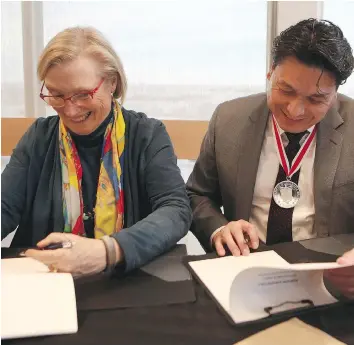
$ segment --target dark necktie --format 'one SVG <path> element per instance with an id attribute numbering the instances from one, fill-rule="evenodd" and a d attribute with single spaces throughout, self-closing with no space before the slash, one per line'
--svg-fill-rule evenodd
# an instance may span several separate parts
<path id="1" fill-rule="evenodd" d="M 292 242 L 292 219 L 294 208 L 283 208 L 277 205 L 272 196 L 268 219 L 267 230 L 267 236 L 266 241 L 267 245 L 285 242 Z M 300 141 L 307 131 L 299 133 L 285 133 L 289 141 L 289 142 L 285 150 L 290 166 L 290 168 L 293 160 L 300 148 Z M 278 173 L 274 187 L 279 183 L 286 180 L 286 175 L 280 163 Z M 300 169 L 291 177 L 291 181 L 298 184 Z"/>

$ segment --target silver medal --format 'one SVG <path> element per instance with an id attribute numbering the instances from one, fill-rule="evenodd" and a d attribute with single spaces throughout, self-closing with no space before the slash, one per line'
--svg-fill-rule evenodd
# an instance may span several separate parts
<path id="1" fill-rule="evenodd" d="M 274 187 L 273 194 L 274 201 L 275 201 L 277 205 L 283 208 L 290 208 L 294 207 L 297 203 L 300 197 L 300 192 L 299 188 L 297 184 L 289 180 L 287 180 L 279 183 Z"/>

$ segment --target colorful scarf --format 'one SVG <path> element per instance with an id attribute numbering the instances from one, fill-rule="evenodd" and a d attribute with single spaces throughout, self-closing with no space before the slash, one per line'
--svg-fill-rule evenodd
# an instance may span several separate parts
<path id="1" fill-rule="evenodd" d="M 95 238 L 100 238 L 104 235 L 110 235 L 121 230 L 123 226 L 124 208 L 123 181 L 123 167 L 125 140 L 125 123 L 121 109 L 117 101 L 114 101 L 114 115 L 109 123 L 105 132 L 101 158 L 101 162 L 94 213 L 95 217 L 95 225 L 94 232 Z M 82 168 L 77 150 L 70 134 L 65 127 L 61 119 L 59 125 L 59 141 L 62 176 L 64 226 L 64 232 L 82 236 L 86 236 L 83 220 L 82 174 Z"/>

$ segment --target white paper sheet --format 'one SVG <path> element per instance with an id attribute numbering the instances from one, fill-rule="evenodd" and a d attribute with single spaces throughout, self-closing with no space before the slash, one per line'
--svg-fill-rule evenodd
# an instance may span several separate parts
<path id="1" fill-rule="evenodd" d="M 273 306 L 272 313 L 296 308 L 309 306 L 309 303 L 297 303 L 302 300 L 311 300 L 314 306 L 329 304 L 337 301 L 326 289 L 323 282 L 323 269 L 334 269 L 345 266 L 334 263 L 318 263 L 290 264 L 274 251 L 267 251 L 238 257 L 231 256 L 213 259 L 190 262 L 189 264 L 214 297 L 236 323 L 241 323 L 267 317 L 268 315 L 264 308 Z M 285 302 L 294 302 L 280 305 Z"/>
<path id="2" fill-rule="evenodd" d="M 1 339 L 59 334 L 74 333 L 78 331 L 75 289 L 73 279 L 71 275 L 66 273 L 48 273 L 47 266 L 31 258 L 18 258 L 14 259 L 7 259 L 1 260 L 2 275 L 1 280 Z"/>
<path id="3" fill-rule="evenodd" d="M 45 273 L 50 271 L 47 266 L 41 262 L 32 258 L 24 258 L 2 259 L 1 262 L 1 269 L 2 275 L 9 274 L 23 274 L 28 273 L 26 274 L 37 273 Z"/>

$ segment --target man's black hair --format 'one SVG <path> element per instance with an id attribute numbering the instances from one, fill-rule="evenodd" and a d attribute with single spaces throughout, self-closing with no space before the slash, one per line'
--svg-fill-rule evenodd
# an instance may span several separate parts
<path id="1" fill-rule="evenodd" d="M 280 33 L 273 41 L 272 54 L 273 67 L 277 66 L 287 57 L 294 57 L 306 65 L 317 67 L 323 71 L 329 71 L 335 76 L 336 86 L 344 84 L 353 71 L 354 65 L 354 60 L 352 48 L 343 34 L 342 30 L 336 25 L 329 21 L 310 18 L 299 22 Z"/>

